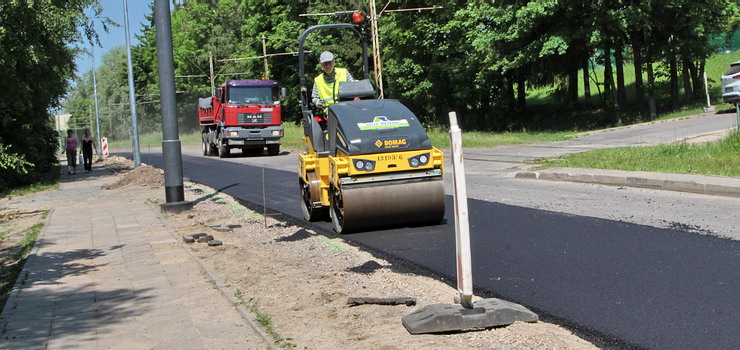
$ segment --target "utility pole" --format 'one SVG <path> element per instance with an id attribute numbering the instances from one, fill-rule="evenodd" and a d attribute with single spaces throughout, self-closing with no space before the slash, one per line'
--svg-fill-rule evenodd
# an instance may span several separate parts
<path id="1" fill-rule="evenodd" d="M 166 203 L 160 206 L 161 210 L 167 212 L 180 212 L 192 208 L 193 202 L 185 202 L 184 191 L 181 145 L 178 133 L 174 68 L 171 19 L 169 0 L 155 0 L 154 5 L 156 32 L 156 41 L 158 64 L 158 70 L 162 119 L 162 130 L 163 134 L 162 149 L 164 162 L 165 194 Z"/>
<path id="2" fill-rule="evenodd" d="M 261 38 L 262 40 L 262 47 L 264 62 L 264 71 L 265 71 L 264 75 L 264 79 L 269 79 L 269 75 L 267 58 L 266 47 L 266 36 L 263 35 Z"/>
<path id="3" fill-rule="evenodd" d="M 108 107 L 108 111 L 109 127 L 109 133 L 108 137 L 110 140 L 110 138 L 113 134 L 112 116 L 111 111 L 111 104 L 109 100 L 107 103 Z"/>
<path id="4" fill-rule="evenodd" d="M 213 56 L 212 51 L 209 51 L 209 58 L 210 74 L 209 78 L 211 86 L 211 96 L 215 96 L 215 80 L 213 62 Z"/>
<path id="5" fill-rule="evenodd" d="M 95 44 L 91 45 L 92 61 L 93 82 L 94 98 L 95 109 L 96 131 L 96 136 L 97 142 L 95 142 L 97 154 L 100 159 L 102 159 L 102 155 L 100 147 L 100 141 L 101 137 L 100 132 L 100 128 L 99 123 L 100 125 L 99 111 L 97 91 L 96 76 L 95 54 L 94 51 L 94 45 Z"/>
<path id="6" fill-rule="evenodd" d="M 141 165 L 141 160 L 138 135 L 138 127 L 136 111 L 136 105 L 133 81 L 133 73 L 131 59 L 130 39 L 129 30 L 128 9 L 127 0 L 123 0 L 124 10 L 124 18 L 126 42 L 128 75 L 129 95 L 132 126 L 132 140 L 133 142 L 132 147 L 133 159 L 135 168 Z"/>
<path id="7" fill-rule="evenodd" d="M 382 65 L 380 53 L 379 40 L 378 30 L 377 23 L 376 5 L 374 0 L 370 0 L 370 15 L 371 29 L 372 43 L 373 55 L 374 69 L 376 84 L 379 90 L 379 98 L 382 99 L 384 98 L 383 84 L 382 73 Z"/>

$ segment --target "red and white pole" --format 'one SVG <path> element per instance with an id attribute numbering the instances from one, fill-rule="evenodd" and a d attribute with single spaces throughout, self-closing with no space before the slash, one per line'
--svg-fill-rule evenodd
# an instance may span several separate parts
<path id="1" fill-rule="evenodd" d="M 103 158 L 107 158 L 109 155 L 108 143 L 107 138 L 104 137 L 100 139 L 101 150 L 101 154 Z"/>

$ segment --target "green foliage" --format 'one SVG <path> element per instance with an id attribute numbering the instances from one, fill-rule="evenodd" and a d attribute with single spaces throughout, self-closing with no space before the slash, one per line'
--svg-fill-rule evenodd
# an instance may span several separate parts
<path id="1" fill-rule="evenodd" d="M 731 0 L 711 0 L 703 3 L 687 0 L 654 1 L 604 0 L 522 1 L 444 0 L 433 3 L 442 7 L 431 11 L 383 12 L 378 19 L 383 65 L 385 97 L 399 99 L 429 125 L 445 125 L 448 111 L 457 111 L 466 130 L 567 130 L 624 124 L 647 119 L 645 93 L 661 114 L 696 104 L 701 91 L 697 90 L 698 79 L 707 67 L 707 59 L 717 48 L 709 38 L 727 34 L 738 27 L 738 3 Z M 358 10 L 368 13 L 367 1 L 190 0 L 177 2 L 172 11 L 173 42 L 179 126 L 184 134 L 196 129 L 196 98 L 211 95 L 210 56 L 217 86 L 230 79 L 258 79 L 265 76 L 262 57 L 262 36 L 268 54 L 296 52 L 298 35 L 312 24 L 349 23 L 350 15 L 307 16 L 303 14 Z M 150 15 L 140 38 L 141 44 L 132 49 L 140 133 L 158 132 L 161 127 L 155 29 Z M 356 38 L 339 30 L 313 33 L 306 42 L 308 80 L 320 72 L 316 60 L 320 52 L 328 49 L 336 54 L 339 66 L 348 68 L 353 75 L 361 76 L 360 53 Z M 99 81 L 117 88 L 100 93 L 101 106 L 111 105 L 112 137 L 128 138 L 131 132 L 126 95 L 125 58 L 99 67 Z M 268 57 L 269 76 L 288 88 L 284 121 L 299 121 L 297 57 L 290 54 Z M 583 67 L 602 67 L 607 62 L 613 62 L 616 49 L 624 55 L 624 68 L 618 75 L 614 65 L 610 80 L 601 72 L 588 71 L 590 104 L 585 100 Z M 415 0 L 375 1 L 379 10 L 424 7 L 428 2 Z M 88 116 L 83 99 L 90 99 L 90 93 L 70 94 L 77 115 Z M 615 91 L 618 78 L 625 78 L 624 101 L 618 101 Z M 87 73 L 78 88 L 91 91 Z M 103 69 L 114 71 L 119 75 L 104 77 Z M 654 80 L 647 77 L 646 68 L 653 67 Z M 635 70 L 633 63 L 637 57 L 644 62 Z M 670 99 L 679 93 L 683 96 L 678 103 Z M 684 79 L 692 86 L 684 92 Z M 680 87 L 672 91 L 671 79 Z"/>
<path id="2" fill-rule="evenodd" d="M 8 153 L 10 146 L 0 144 L 0 168 L 15 171 L 21 174 L 28 174 L 28 167 L 32 166 L 33 164 L 25 160 L 25 155 L 20 155 L 16 153 Z"/>
<path id="3" fill-rule="evenodd" d="M 630 147 L 601 150 L 572 154 L 554 160 L 546 161 L 549 166 L 587 168 L 610 169 L 633 171 L 647 171 L 686 174 L 698 174 L 740 177 L 740 133 L 735 133 L 722 140 L 706 144 L 694 144 L 682 143 L 645 147 Z"/>
<path id="4" fill-rule="evenodd" d="M 23 167 L 0 167 L 0 192 L 12 187 L 38 182 L 56 162 L 55 153 L 57 138 L 49 110 L 58 106 L 60 100 L 69 89 L 69 80 L 74 76 L 74 56 L 78 51 L 70 46 L 87 41 L 97 40 L 91 20 L 85 13 L 98 16 L 101 10 L 97 0 L 33 1 L 12 0 L 0 2 L 0 70 L 4 73 L 0 83 L 0 144 L 11 146 L 13 151 L 12 156 L 25 160 Z M 104 25 L 109 22 L 102 20 Z"/>

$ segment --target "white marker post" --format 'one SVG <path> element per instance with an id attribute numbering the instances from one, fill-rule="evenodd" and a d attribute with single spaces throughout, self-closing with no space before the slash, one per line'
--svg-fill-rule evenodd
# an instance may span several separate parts
<path id="1" fill-rule="evenodd" d="M 490 298 L 472 301 L 473 293 L 471 253 L 466 189 L 463 162 L 461 130 L 457 123 L 457 117 L 455 112 L 450 112 L 450 137 L 452 154 L 455 220 L 457 279 L 457 287 L 459 292 L 461 305 L 439 304 L 429 305 L 402 318 L 403 326 L 412 334 L 436 333 L 485 328 L 508 325 L 518 321 L 525 322 L 533 322 L 538 320 L 538 316 L 522 306 L 502 299 Z"/>
<path id="2" fill-rule="evenodd" d="M 466 308 L 473 309 L 473 304 L 472 300 L 473 294 L 472 271 L 470 243 L 470 237 L 466 188 L 465 175 L 463 160 L 461 130 L 458 126 L 456 112 L 449 112 L 450 126 L 450 139 L 452 155 L 454 196 L 455 220 L 456 246 L 457 278 L 457 286 L 460 296 L 461 305 Z"/>
<path id="3" fill-rule="evenodd" d="M 716 111 L 715 107 L 711 106 L 710 98 L 708 88 L 708 77 L 706 72 L 704 72 L 704 78 L 705 92 L 707 103 L 707 107 L 704 107 L 704 111 L 707 112 L 712 112 Z"/>

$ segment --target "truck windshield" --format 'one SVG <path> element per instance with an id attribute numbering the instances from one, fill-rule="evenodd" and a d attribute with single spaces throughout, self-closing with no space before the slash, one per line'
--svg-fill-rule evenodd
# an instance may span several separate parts
<path id="1" fill-rule="evenodd" d="M 275 89 L 271 87 L 230 87 L 228 90 L 227 103 L 231 105 L 272 105 L 274 102 L 279 100 Z"/>

